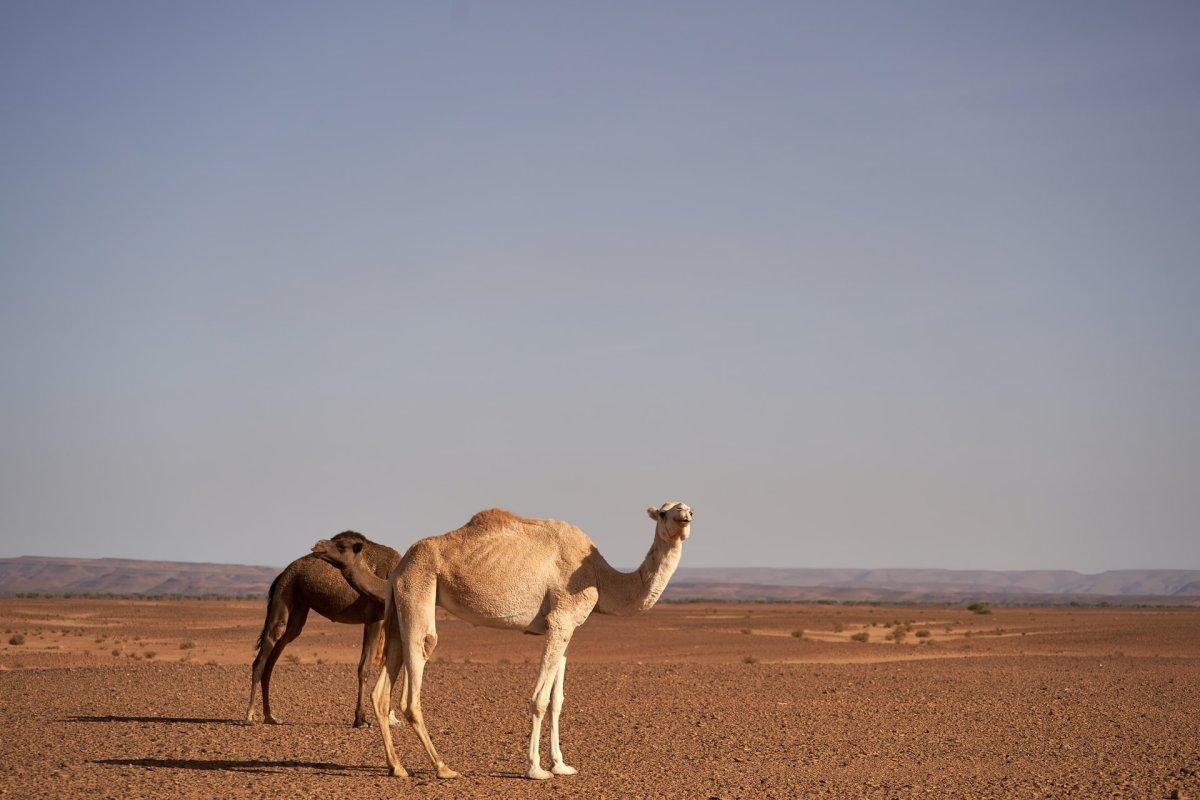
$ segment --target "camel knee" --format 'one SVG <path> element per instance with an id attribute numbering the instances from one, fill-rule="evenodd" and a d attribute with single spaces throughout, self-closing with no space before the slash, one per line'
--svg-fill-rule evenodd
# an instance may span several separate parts
<path id="1" fill-rule="evenodd" d="M 538 696 L 534 698 L 530 701 L 530 712 L 537 717 L 540 718 L 544 716 L 549 706 L 549 699 Z"/>
<path id="2" fill-rule="evenodd" d="M 437 645 L 438 639 L 436 633 L 430 632 L 425 635 L 423 642 L 424 655 L 427 660 L 431 657 Z"/>

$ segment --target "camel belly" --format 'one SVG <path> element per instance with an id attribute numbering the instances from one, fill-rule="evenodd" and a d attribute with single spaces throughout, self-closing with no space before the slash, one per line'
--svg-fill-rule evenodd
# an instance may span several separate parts
<path id="1" fill-rule="evenodd" d="M 519 630 L 527 628 L 541 612 L 542 596 L 511 596 L 489 595 L 477 593 L 464 594 L 453 590 L 445 590 L 439 585 L 436 603 L 453 615 L 475 626 Z"/>

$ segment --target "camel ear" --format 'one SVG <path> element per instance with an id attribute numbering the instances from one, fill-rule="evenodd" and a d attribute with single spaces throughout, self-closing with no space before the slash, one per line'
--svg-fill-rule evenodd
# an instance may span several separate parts
<path id="1" fill-rule="evenodd" d="M 647 510 L 648 516 L 652 519 L 656 521 L 661 519 L 662 514 L 659 508 L 655 507 L 648 507 Z"/>
<path id="2" fill-rule="evenodd" d="M 361 542 L 357 542 L 352 545 L 352 551 L 357 554 L 362 551 L 363 545 Z"/>

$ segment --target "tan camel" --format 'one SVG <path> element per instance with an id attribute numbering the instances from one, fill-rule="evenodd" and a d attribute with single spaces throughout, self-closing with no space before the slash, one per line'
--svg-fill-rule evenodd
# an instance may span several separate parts
<path id="1" fill-rule="evenodd" d="M 377 653 L 382 637 L 384 608 L 384 600 L 363 595 L 352 587 L 336 569 L 321 559 L 309 554 L 294 561 L 277 576 L 269 588 L 266 618 L 257 645 L 258 651 L 252 667 L 252 679 L 246 722 L 255 722 L 255 692 L 261 681 L 264 722 L 278 723 L 271 710 L 269 696 L 270 681 L 274 666 L 287 645 L 301 634 L 310 609 L 335 622 L 364 625 L 358 671 L 358 691 L 354 719 L 354 727 L 366 727 L 364 699 L 372 654 Z M 399 553 L 393 549 L 373 542 L 358 533 L 346 530 L 331 539 L 345 547 L 358 546 L 363 570 L 382 577 L 388 576 L 401 560 Z"/>
<path id="2" fill-rule="evenodd" d="M 593 612 L 627 615 L 653 607 L 677 567 L 693 516 L 692 508 L 674 500 L 646 511 L 656 524 L 654 541 L 639 569 L 622 574 L 607 563 L 588 536 L 577 527 L 561 521 L 521 518 L 499 508 L 480 512 L 459 530 L 419 541 L 410 548 L 385 585 L 364 564 L 352 542 L 318 541 L 313 552 L 342 570 L 349 583 L 376 597 L 385 592 L 386 666 L 374 688 L 373 703 L 378 720 L 388 719 L 392 686 L 404 667 L 405 679 L 400 703 L 402 712 L 418 736 L 440 779 L 459 776 L 441 760 L 431 741 L 423 719 L 420 697 L 424 667 L 436 646 L 435 611 L 436 605 L 473 624 L 518 630 L 547 637 L 532 698 L 527 777 L 538 780 L 577 772 L 564 762 L 559 739 L 559 719 L 562 708 L 567 646 L 575 629 Z M 539 751 L 542 723 L 548 707 L 550 712 L 551 770 L 542 769 Z M 386 755 L 392 776 L 408 776 L 396 755 L 388 725 L 381 723 Z"/>

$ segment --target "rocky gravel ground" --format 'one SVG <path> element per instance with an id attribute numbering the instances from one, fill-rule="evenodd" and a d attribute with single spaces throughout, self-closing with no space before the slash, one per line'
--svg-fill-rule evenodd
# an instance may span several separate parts
<path id="1" fill-rule="evenodd" d="M 378 730 L 350 728 L 357 630 L 316 622 L 295 646 L 302 662 L 280 664 L 273 689 L 281 726 L 242 724 L 248 683 L 247 631 L 262 604 L 70 605 L 81 601 L 1 601 L 0 625 L 27 631 L 27 641 L 0 650 L 0 793 L 10 797 L 580 797 L 774 798 L 807 797 L 1200 798 L 1200 614 L 1194 611 L 999 609 L 983 623 L 955 608 L 846 608 L 811 606 L 668 606 L 634 619 L 589 621 L 572 646 L 563 723 L 564 751 L 580 775 L 539 783 L 522 779 L 537 639 L 445 622 L 438 656 L 428 669 L 424 705 L 432 736 L 446 760 L 465 777 L 454 781 L 436 781 L 416 739 L 406 727 L 395 730 L 399 752 L 414 778 L 387 777 Z M 872 638 L 866 644 L 838 637 L 911 617 L 914 624 L 938 622 L 943 639 L 933 646 Z M 111 656 L 135 637 L 171 656 Z M 49 621 L 56 616 L 91 647 L 66 647 Z M 120 645 L 98 653 L 95 631 L 102 622 Z M 952 631 L 972 626 L 992 631 L 952 640 Z"/>

